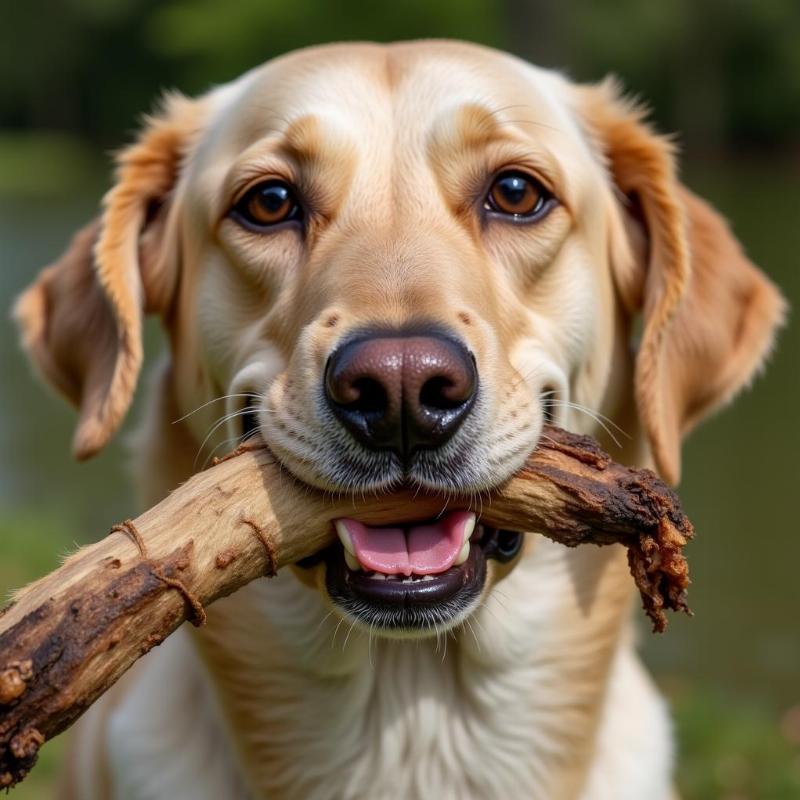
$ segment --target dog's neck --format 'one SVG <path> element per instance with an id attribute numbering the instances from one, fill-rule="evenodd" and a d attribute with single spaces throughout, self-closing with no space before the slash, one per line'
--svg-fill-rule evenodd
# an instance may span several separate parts
<path id="1" fill-rule="evenodd" d="M 613 658 L 632 595 L 622 548 L 566 548 L 533 536 L 518 566 L 498 585 L 468 622 L 450 634 L 418 640 L 392 641 L 352 628 L 326 606 L 319 592 L 302 584 L 291 571 L 249 586 L 209 609 L 209 621 L 196 640 L 216 690 L 246 776 L 258 795 L 274 797 L 347 797 L 352 795 L 379 797 L 578 797 L 590 765 Z M 165 371 L 151 399 L 160 406 L 151 428 L 141 432 L 137 450 L 146 502 L 152 503 L 191 473 L 197 447 L 189 433 L 177 424 Z M 169 473 L 159 473 L 156 465 L 169 465 Z"/>
<path id="2" fill-rule="evenodd" d="M 616 549 L 571 552 L 542 540 L 461 630 L 422 640 L 391 641 L 351 627 L 326 608 L 319 593 L 301 584 L 290 572 L 256 583 L 210 609 L 208 627 L 198 633 L 198 645 L 215 684 L 250 781 L 263 796 L 354 797 L 357 787 L 375 797 L 533 796 L 575 798 L 588 770 L 618 628 L 625 615 L 605 602 L 593 608 L 595 598 L 606 597 L 621 562 Z M 628 598 L 617 593 L 616 602 L 624 608 Z"/>

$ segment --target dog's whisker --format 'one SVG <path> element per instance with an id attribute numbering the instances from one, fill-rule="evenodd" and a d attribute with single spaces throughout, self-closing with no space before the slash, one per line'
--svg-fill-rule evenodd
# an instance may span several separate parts
<path id="1" fill-rule="evenodd" d="M 471 622 L 469 617 L 466 617 L 464 621 L 470 632 L 476 644 L 476 646 L 479 652 L 482 652 L 481 644 L 475 632 L 475 630 Z"/>
<path id="2" fill-rule="evenodd" d="M 219 449 L 231 444 L 236 443 L 239 445 L 245 444 L 252 439 L 261 435 L 261 430 L 259 425 L 245 436 L 242 437 L 237 435 L 228 438 L 216 445 L 203 462 L 202 469 L 204 470 L 210 461 L 212 461 L 215 454 Z"/>
<path id="3" fill-rule="evenodd" d="M 334 613 L 334 609 L 330 609 L 324 616 L 320 621 L 316 627 L 311 635 L 312 640 L 319 632 L 321 628 L 326 621 Z"/>
<path id="4" fill-rule="evenodd" d="M 349 627 L 342 648 L 342 652 L 346 652 L 347 645 L 351 634 L 355 626 L 355 623 L 348 620 Z"/>
<path id="5" fill-rule="evenodd" d="M 603 418 L 599 415 L 587 408 L 567 401 L 549 401 L 550 406 L 559 406 L 569 408 L 585 414 L 596 422 L 608 435 L 619 449 L 622 447 L 620 441 Z M 631 437 L 625 432 L 620 429 L 616 424 L 609 420 L 608 423 L 618 429 L 621 434 L 630 439 Z"/>
<path id="6" fill-rule="evenodd" d="M 526 384 L 532 378 L 538 374 L 541 374 L 542 368 L 540 365 L 536 365 L 523 374 L 518 370 L 512 367 L 512 371 L 516 374 L 517 379 L 511 383 L 510 392 L 514 391 L 521 385 Z"/>
<path id="7" fill-rule="evenodd" d="M 487 632 L 485 627 L 484 627 L 477 614 L 473 614 L 472 616 L 467 618 L 466 621 L 470 622 L 470 624 L 474 623 L 482 634 L 483 636 L 487 636 Z M 480 609 L 485 609 L 487 604 L 485 600 L 481 600 L 476 607 L 476 611 Z"/>
<path id="8" fill-rule="evenodd" d="M 331 649 L 335 648 L 335 643 L 338 632 L 341 626 L 345 621 L 345 617 L 341 617 L 334 631 L 333 636 L 331 642 Z"/>
<path id="9" fill-rule="evenodd" d="M 507 595 L 503 590 L 496 586 L 494 592 L 493 590 L 493 595 L 504 612 L 510 613 L 510 609 L 508 607 L 505 603 L 506 600 L 510 600 Z"/>
<path id="10" fill-rule="evenodd" d="M 179 418 L 172 421 L 171 424 L 177 424 L 185 420 L 196 413 L 210 405 L 224 400 L 244 397 L 246 398 L 257 399 L 261 397 L 256 393 L 235 393 L 220 396 L 212 399 L 206 402 Z"/>
<path id="11" fill-rule="evenodd" d="M 498 625 L 502 625 L 501 621 L 497 615 L 488 603 L 484 602 L 481 607 L 491 616 Z M 501 608 L 503 608 L 504 612 L 508 613 L 508 609 L 501 605 Z"/>
<path id="12" fill-rule="evenodd" d="M 197 451 L 194 462 L 194 466 L 197 467 L 197 460 L 211 437 L 220 427 L 236 417 L 243 416 L 250 412 L 247 407 L 234 411 L 227 414 L 220 418 L 212 427 L 203 440 Z"/>
<path id="13" fill-rule="evenodd" d="M 368 644 L 368 658 L 370 667 L 374 668 L 374 665 L 372 655 L 372 649 L 374 626 L 374 620 L 372 620 L 369 625 Z"/>
<path id="14" fill-rule="evenodd" d="M 613 420 L 597 411 L 590 409 L 586 406 L 573 401 L 569 401 L 560 399 L 556 399 L 548 402 L 554 405 L 563 405 L 590 414 L 596 415 L 597 418 L 604 421 L 617 430 L 622 435 L 631 438 L 631 436 Z"/>

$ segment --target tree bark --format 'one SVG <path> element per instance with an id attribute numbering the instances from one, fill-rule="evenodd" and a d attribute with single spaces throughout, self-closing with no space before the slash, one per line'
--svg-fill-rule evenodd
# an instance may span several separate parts
<path id="1" fill-rule="evenodd" d="M 205 607 L 257 578 L 274 575 L 279 568 L 316 553 L 334 540 L 331 519 L 354 515 L 372 525 L 429 518 L 442 510 L 444 500 L 441 495 L 401 492 L 375 497 L 330 496 L 301 484 L 281 468 L 265 445 L 242 448 L 195 476 L 137 519 L 117 525 L 106 538 L 75 553 L 57 570 L 19 592 L 11 604 L 0 611 L 0 788 L 13 786 L 29 772 L 43 743 L 68 727 L 136 661 L 188 619 L 200 626 L 205 620 Z M 614 463 L 591 439 L 549 427 L 526 465 L 482 504 L 481 521 L 496 527 L 540 533 L 566 545 L 622 543 L 627 546 L 631 570 L 656 631 L 666 627 L 665 609 L 688 611 L 685 600 L 689 572 L 682 550 L 693 531 L 675 494 L 649 470 L 633 470 Z"/>

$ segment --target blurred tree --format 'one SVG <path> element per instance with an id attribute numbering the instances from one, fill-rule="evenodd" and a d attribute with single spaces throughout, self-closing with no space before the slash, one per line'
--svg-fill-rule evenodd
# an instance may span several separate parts
<path id="1" fill-rule="evenodd" d="M 201 90 L 211 74 L 216 81 L 227 80 L 277 54 L 317 42 L 344 40 L 371 40 L 384 41 L 425 37 L 454 37 L 501 45 L 497 4 L 492 0 L 406 0 L 402 3 L 376 3 L 372 0 L 342 0 L 332 3 L 321 0 L 238 0 L 235 4 L 221 5 L 214 0 L 169 0 L 149 20 L 149 41 L 158 53 L 182 63 L 183 82 Z"/>
<path id="2" fill-rule="evenodd" d="M 122 132 L 134 126 L 135 115 L 149 108 L 160 89 L 175 87 L 189 93 L 198 93 L 290 49 L 318 42 L 361 39 L 377 40 L 445 36 L 475 40 L 502 46 L 498 13 L 494 0 L 408 0 L 402 4 L 377 4 L 368 0 L 341 0 L 336 4 L 318 0 L 233 0 L 223 4 L 210 0 L 31 0 L 25 3 L 4 0 L 4 40 L 0 49 L 0 129 L 38 128 L 67 130 L 104 147 L 118 146 Z"/>
<path id="3" fill-rule="evenodd" d="M 548 3 L 543 0 L 505 0 L 505 19 L 525 23 L 507 25 L 511 48 L 532 60 L 567 69 L 579 80 L 596 80 L 607 72 L 617 73 L 631 90 L 649 100 L 663 128 L 681 131 L 684 140 L 694 151 L 706 151 L 725 146 L 796 146 L 800 122 L 800 3 L 791 0 L 679 0 L 663 3 L 635 0 L 570 0 L 560 3 Z"/>
<path id="4" fill-rule="evenodd" d="M 321 41 L 362 39 L 385 40 L 431 36 L 463 38 L 507 48 L 537 62 L 567 70 L 580 80 L 596 80 L 609 72 L 617 73 L 631 90 L 650 100 L 664 129 L 684 131 L 685 141 L 699 153 L 727 146 L 795 146 L 800 125 L 800 3 L 793 0 L 677 0 L 667 3 L 615 0 L 408 0 L 402 3 L 376 3 L 371 0 L 229 0 L 224 4 L 209 0 L 2 0 L 4 39 L 0 48 L 0 131 L 35 129 L 68 132 L 97 148 L 117 146 L 161 88 L 174 86 L 190 93 L 199 92 L 287 50 Z"/>
<path id="5" fill-rule="evenodd" d="M 148 107 L 154 91 L 165 77 L 170 81 L 171 65 L 147 47 L 143 29 L 149 15 L 158 4 L 157 0 L 33 0 L 23 3 L 4 2 L 3 27 L 5 40 L 0 48 L 0 127 L 68 130 L 104 146 L 119 144 L 120 129 L 130 128 L 134 122 L 131 109 L 141 110 Z"/>

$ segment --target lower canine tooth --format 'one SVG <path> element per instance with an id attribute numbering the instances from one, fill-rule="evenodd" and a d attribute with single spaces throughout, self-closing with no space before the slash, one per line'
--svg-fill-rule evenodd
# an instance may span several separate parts
<path id="1" fill-rule="evenodd" d="M 345 549 L 344 552 L 344 556 L 347 567 L 352 571 L 358 571 L 362 570 L 362 567 L 358 560 L 349 551 Z"/>
<path id="2" fill-rule="evenodd" d="M 336 520 L 334 524 L 339 538 L 346 552 L 348 552 L 355 557 L 355 550 L 349 533 L 345 524 L 340 520 Z"/>
<path id="3" fill-rule="evenodd" d="M 471 537 L 475 529 L 476 525 L 476 518 L 474 514 L 466 521 L 463 534 L 462 542 L 467 542 Z"/>
<path id="4" fill-rule="evenodd" d="M 465 563 L 469 555 L 470 551 L 470 543 L 468 539 L 464 543 L 454 563 L 455 567 Z"/>

